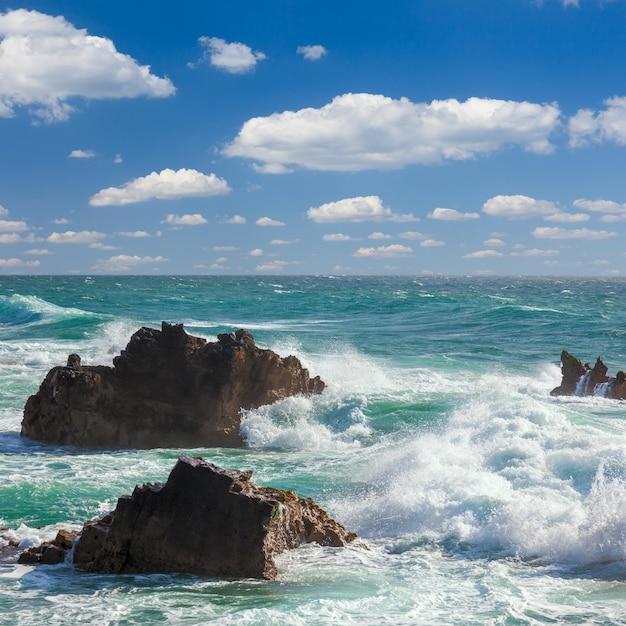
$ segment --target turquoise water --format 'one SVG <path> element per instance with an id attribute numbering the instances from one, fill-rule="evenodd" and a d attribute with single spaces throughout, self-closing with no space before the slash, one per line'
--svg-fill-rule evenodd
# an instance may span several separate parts
<path id="1" fill-rule="evenodd" d="M 117 498 L 139 483 L 165 480 L 180 452 L 200 455 L 222 466 L 254 471 L 255 481 L 313 496 L 328 512 L 361 537 L 367 548 L 336 549 L 307 546 L 280 556 L 278 581 L 218 580 L 184 576 L 101 576 L 77 572 L 70 566 L 17 566 L 14 556 L 0 556 L 0 624 L 447 624 L 626 624 L 626 417 L 623 403 L 597 398 L 552 398 L 548 392 L 560 382 L 559 355 L 564 348 L 587 362 L 602 354 L 611 374 L 626 366 L 626 281 L 615 279 L 384 277 L 72 277 L 0 277 L 0 528 L 0 547 L 12 538 L 27 546 L 53 537 L 59 528 L 79 528 L 84 521 L 114 508 Z M 218 333 L 243 327 L 252 332 L 259 346 L 294 355 L 329 385 L 321 397 L 292 399 L 244 414 L 242 428 L 247 447 L 237 450 L 207 449 L 97 452 L 45 445 L 19 437 L 22 408 L 48 371 L 76 351 L 89 364 L 110 364 L 136 329 L 144 325 L 159 327 L 162 320 L 184 324 L 188 332 L 211 339 Z"/>

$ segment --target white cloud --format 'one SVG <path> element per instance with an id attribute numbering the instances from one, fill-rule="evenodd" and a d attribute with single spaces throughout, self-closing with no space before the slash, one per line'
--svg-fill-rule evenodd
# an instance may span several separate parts
<path id="1" fill-rule="evenodd" d="M 69 155 L 68 158 L 84 159 L 88 159 L 96 157 L 96 153 L 92 150 L 82 150 L 78 149 L 76 150 L 72 150 Z"/>
<path id="2" fill-rule="evenodd" d="M 203 36 L 198 39 L 199 44 L 206 49 L 198 63 L 207 63 L 212 66 L 225 71 L 229 73 L 240 74 L 251 72 L 255 67 L 258 61 L 268 58 L 262 52 L 254 51 L 248 46 L 242 43 L 237 42 L 229 43 L 222 39 L 215 37 L 207 37 Z M 190 64 L 190 67 L 195 67 L 195 64 Z"/>
<path id="3" fill-rule="evenodd" d="M 498 238 L 491 238 L 485 241 L 484 240 L 484 245 L 490 247 L 498 247 L 506 245 L 504 241 Z"/>
<path id="4" fill-rule="evenodd" d="M 53 224 L 58 225 L 66 225 L 70 223 L 70 222 L 68 219 L 64 218 L 60 218 L 56 219 L 53 219 L 52 222 Z"/>
<path id="5" fill-rule="evenodd" d="M 534 248 L 532 249 L 527 249 L 520 252 L 511 252 L 510 257 L 548 257 L 557 256 L 560 254 L 558 250 L 550 249 L 541 250 L 541 249 Z"/>
<path id="6" fill-rule="evenodd" d="M 263 217 L 256 220 L 256 225 L 262 227 L 272 227 L 285 226 L 285 223 L 268 217 Z"/>
<path id="7" fill-rule="evenodd" d="M 416 218 L 411 214 L 403 215 L 395 214 L 388 208 L 383 207 L 381 198 L 377 196 L 358 197 L 350 198 L 324 204 L 319 207 L 310 207 L 307 212 L 307 217 L 319 223 L 378 221 L 420 221 Z"/>
<path id="8" fill-rule="evenodd" d="M 271 246 L 272 245 L 290 245 L 298 242 L 299 240 L 296 239 L 294 240 L 275 239 L 270 241 Z"/>
<path id="9" fill-rule="evenodd" d="M 94 242 L 89 244 L 89 248 L 92 249 L 97 249 L 107 251 L 112 251 L 118 249 L 116 246 L 110 245 L 105 244 L 101 242 Z"/>
<path id="10" fill-rule="evenodd" d="M 573 214 L 559 211 L 559 212 L 549 215 L 544 216 L 544 221 L 554 222 L 569 223 L 576 223 L 590 220 L 590 216 L 587 214 L 579 213 Z"/>
<path id="11" fill-rule="evenodd" d="M 242 216 L 239 215 L 235 215 L 229 218 L 225 219 L 224 219 L 222 223 L 229 224 L 235 224 L 239 225 L 246 224 L 246 218 Z"/>
<path id="12" fill-rule="evenodd" d="M 114 164 L 120 164 L 124 161 L 120 153 L 116 154 L 114 160 Z"/>
<path id="13" fill-rule="evenodd" d="M 142 257 L 123 254 L 121 255 L 113 256 L 106 260 L 99 260 L 93 268 L 98 270 L 115 272 L 120 271 L 127 271 L 138 265 L 164 262 L 168 260 L 168 259 L 162 256 L 151 257 L 147 256 Z"/>
<path id="14" fill-rule="evenodd" d="M 626 214 L 626 203 L 618 203 L 614 201 L 605 200 L 601 199 L 597 200 L 588 200 L 583 198 L 574 200 L 573 205 L 577 208 L 594 212 L 598 212 L 608 214 Z"/>
<path id="15" fill-rule="evenodd" d="M 289 263 L 285 261 L 277 260 L 268 263 L 257 265 L 255 269 L 256 271 L 269 272 L 282 272 Z"/>
<path id="16" fill-rule="evenodd" d="M 374 232 L 368 236 L 368 239 L 373 240 L 387 240 L 392 239 L 392 235 L 386 234 L 382 232 L 376 231 L 378 232 Z"/>
<path id="17" fill-rule="evenodd" d="M 182 215 L 168 214 L 165 219 L 160 223 L 165 223 L 175 225 L 199 225 L 209 223 L 201 214 L 186 214 Z"/>
<path id="18" fill-rule="evenodd" d="M 6 220 L 0 219 L 0 231 L 5 232 L 11 231 L 16 232 L 22 232 L 28 230 L 28 225 L 23 221 L 16 221 Z"/>
<path id="19" fill-rule="evenodd" d="M 123 231 L 118 233 L 120 236 L 132 238 L 147 238 L 152 236 L 146 231 L 142 231 L 140 230 L 138 231 L 133 231 L 131 232 L 127 231 Z"/>
<path id="20" fill-rule="evenodd" d="M 253 257 L 262 256 L 263 254 L 263 250 L 258 248 L 250 251 L 249 251 L 248 255 Z"/>
<path id="21" fill-rule="evenodd" d="M 39 260 L 31 261 L 23 261 L 17 258 L 11 258 L 7 259 L 0 259 L 0 267 L 11 268 L 23 266 L 28 267 L 39 267 L 41 264 Z"/>
<path id="22" fill-rule="evenodd" d="M 7 217 L 9 213 L 8 208 L 7 210 L 4 206 L 0 205 L 0 217 Z"/>
<path id="23" fill-rule="evenodd" d="M 398 169 L 410 164 L 429 164 L 452 160 L 463 160 L 490 153 L 510 145 L 517 145 L 530 152 L 549 153 L 553 148 L 548 139 L 559 123 L 560 111 L 555 104 L 539 104 L 481 98 L 471 98 L 463 103 L 454 99 L 433 101 L 429 104 L 365 93 L 338 95 L 321 109 L 309 108 L 253 118 L 245 122 L 237 136 L 223 151 L 226 156 L 248 158 L 267 166 L 297 166 L 308 169 L 334 171 L 357 171 L 371 169 Z"/>
<path id="24" fill-rule="evenodd" d="M 423 240 L 428 239 L 428 236 L 422 233 L 415 231 L 406 231 L 399 234 L 399 238 L 410 240 Z"/>
<path id="25" fill-rule="evenodd" d="M 137 178 L 120 187 L 109 187 L 98 192 L 90 199 L 89 204 L 93 206 L 120 206 L 155 199 L 177 199 L 185 197 L 201 197 L 217 195 L 225 195 L 231 191 L 225 179 L 218 178 L 215 174 L 206 175 L 194 169 L 187 169 L 183 168 L 176 171 L 167 168 L 158 173 L 154 172 L 146 176 Z"/>
<path id="26" fill-rule="evenodd" d="M 0 117 L 12 117 L 17 107 L 27 107 L 32 115 L 48 122 L 67 120 L 75 108 L 69 101 L 77 97 L 92 99 L 133 98 L 141 96 L 168 97 L 176 90 L 170 80 L 152 75 L 149 66 L 141 66 L 131 57 L 117 51 L 112 41 L 103 37 L 89 35 L 86 30 L 77 28 L 63 18 L 18 8 L 0 14 Z"/>
<path id="27" fill-rule="evenodd" d="M 322 236 L 322 240 L 325 241 L 337 242 L 342 241 L 353 241 L 351 236 L 340 233 L 334 234 L 326 234 Z"/>
<path id="28" fill-rule="evenodd" d="M 552 215 L 559 212 L 558 207 L 552 202 L 543 200 L 539 200 L 523 195 L 498 195 L 487 200 L 482 207 L 483 212 L 489 215 L 508 218 L 516 218 L 523 219 L 538 216 L 543 217 L 548 215 Z"/>
<path id="29" fill-rule="evenodd" d="M 0 235 L 0 244 L 4 244 L 17 243 L 21 241 L 22 239 L 20 235 L 16 233 L 4 233 Z"/>
<path id="30" fill-rule="evenodd" d="M 436 208 L 426 216 L 431 219 L 447 221 L 460 221 L 477 219 L 481 218 L 479 214 L 474 212 L 470 213 L 463 213 L 453 209 L 445 208 Z"/>
<path id="31" fill-rule="evenodd" d="M 277 163 L 270 163 L 268 164 L 253 164 L 253 168 L 257 173 L 264 174 L 273 174 L 278 175 L 287 174 L 293 172 L 293 169 Z"/>
<path id="32" fill-rule="evenodd" d="M 413 249 L 404 245 L 396 244 L 392 244 L 388 246 L 382 246 L 375 248 L 360 248 L 354 253 L 353 257 L 385 258 L 394 257 L 403 257 L 413 253 Z"/>
<path id="33" fill-rule="evenodd" d="M 54 232 L 49 235 L 46 240 L 50 243 L 61 244 L 90 244 L 106 237 L 104 233 L 93 231 L 82 231 L 78 232 L 72 231 L 67 231 L 63 233 Z"/>
<path id="34" fill-rule="evenodd" d="M 38 256 L 43 256 L 52 254 L 49 250 L 45 249 L 30 249 L 24 251 L 24 254 Z"/>
<path id="35" fill-rule="evenodd" d="M 214 251 L 221 252 L 229 252 L 238 250 L 240 248 L 233 246 L 215 246 L 211 249 Z"/>
<path id="36" fill-rule="evenodd" d="M 435 247 L 446 246 L 445 242 L 437 240 L 429 239 L 424 239 L 420 244 L 421 247 Z"/>
<path id="37" fill-rule="evenodd" d="M 570 138 L 570 146 L 575 147 L 585 146 L 591 143 L 600 143 L 604 141 L 613 141 L 619 145 L 626 145 L 626 97 L 613 97 L 604 101 L 606 107 L 603 111 L 595 112 L 589 109 L 581 109 L 569 120 L 568 127 Z"/>
<path id="38" fill-rule="evenodd" d="M 617 236 L 617 232 L 603 231 L 596 231 L 588 229 L 576 229 L 572 230 L 555 227 L 538 227 L 531 233 L 535 238 L 558 239 L 577 239 L 598 240 L 602 240 Z"/>
<path id="39" fill-rule="evenodd" d="M 320 59 L 328 53 L 325 47 L 321 45 L 306 45 L 304 46 L 299 46 L 297 49 L 297 53 L 303 55 L 304 59 L 311 61 L 315 61 Z"/>
<path id="40" fill-rule="evenodd" d="M 504 256 L 504 253 L 491 249 L 487 250 L 482 250 L 467 254 L 462 257 L 468 259 L 477 259 L 492 258 L 496 258 Z"/>

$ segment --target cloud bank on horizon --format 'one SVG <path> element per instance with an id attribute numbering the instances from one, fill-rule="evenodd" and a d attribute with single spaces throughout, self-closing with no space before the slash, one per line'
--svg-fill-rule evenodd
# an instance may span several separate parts
<path id="1" fill-rule="evenodd" d="M 149 28 L 135 29 L 143 18 L 137 8 L 122 23 L 114 19 L 125 7 L 115 0 L 107 10 L 87 5 L 65 16 L 46 11 L 44 0 L 23 8 L 0 10 L 0 126 L 4 135 L 0 217 L 0 272 L 316 273 L 587 273 L 622 274 L 626 200 L 619 178 L 626 140 L 626 95 L 620 95 L 619 69 L 625 46 L 610 25 L 626 13 L 619 3 L 519 0 L 502 12 L 516 27 L 507 34 L 497 15 L 468 15 L 450 0 L 442 0 L 446 12 L 399 3 L 394 12 L 342 10 L 366 32 L 379 33 L 364 50 L 360 33 L 350 36 L 323 18 L 331 5 L 324 1 L 314 9 L 287 1 L 284 14 L 251 10 L 245 18 L 226 7 L 199 9 L 206 20 L 176 14 L 176 45 Z M 438 26 L 431 40 L 415 41 L 413 29 L 423 29 L 427 19 Z M 68 257 L 56 251 L 69 243 L 81 252 Z M 535 23 L 549 30 L 537 45 Z M 410 222 L 424 222 L 424 232 L 405 229 Z M 465 25 L 462 38 L 454 27 L 455 19 Z M 29 146 L 22 158 L 12 146 Z M 280 240 L 267 233 L 283 230 Z"/>

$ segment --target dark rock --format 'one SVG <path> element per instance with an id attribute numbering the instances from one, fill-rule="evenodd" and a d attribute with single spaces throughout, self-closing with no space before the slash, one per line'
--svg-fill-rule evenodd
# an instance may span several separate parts
<path id="1" fill-rule="evenodd" d="M 77 567 L 93 572 L 112 573 L 155 573 L 182 572 L 214 577 L 247 577 L 273 579 L 276 575 L 275 555 L 308 542 L 315 542 L 325 546 L 346 546 L 357 537 L 349 533 L 309 498 L 303 499 L 294 492 L 259 486 L 249 481 L 252 473 L 223 469 L 201 459 L 181 456 L 166 483 L 148 484 L 136 487 L 132 495 L 121 497 L 114 512 L 104 518 L 87 522 L 75 546 L 73 560 Z"/>
<path id="2" fill-rule="evenodd" d="M 614 378 L 607 376 L 608 368 L 604 363 L 602 357 L 598 357 L 592 369 L 588 363 L 583 365 L 581 360 L 563 350 L 561 357 L 561 364 L 562 380 L 560 385 L 551 391 L 551 395 L 556 396 L 566 395 L 585 396 L 595 395 L 615 399 L 626 399 L 626 374 L 620 370 Z"/>
<path id="3" fill-rule="evenodd" d="M 312 378 L 296 357 L 290 356 L 283 359 L 272 351 L 258 348 L 251 334 L 244 330 L 220 335 L 216 343 L 186 334 L 182 325 L 171 325 L 163 322 L 161 331 L 145 327 L 134 333 L 125 349 L 113 361 L 113 367 L 82 365 L 79 355 L 69 355 L 67 366 L 51 368 L 36 394 L 30 397 L 25 406 L 21 432 L 23 436 L 58 444 L 100 448 L 207 447 L 219 446 L 236 447 L 243 443 L 239 434 L 241 410 L 255 408 L 293 395 L 321 393 L 325 386 L 319 377 Z"/>
<path id="4" fill-rule="evenodd" d="M 65 562 L 68 553 L 72 547 L 75 540 L 78 535 L 77 531 L 60 530 L 54 540 L 45 542 L 38 546 L 34 546 L 23 552 L 18 556 L 18 564 L 35 564 L 56 565 Z"/>

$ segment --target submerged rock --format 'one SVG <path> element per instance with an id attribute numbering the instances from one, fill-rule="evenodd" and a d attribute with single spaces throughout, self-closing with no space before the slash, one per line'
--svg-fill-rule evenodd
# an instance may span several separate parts
<path id="1" fill-rule="evenodd" d="M 600 356 L 592 368 L 589 363 L 583 364 L 581 360 L 573 356 L 564 349 L 561 355 L 561 364 L 562 380 L 560 385 L 551 391 L 551 395 L 556 396 L 566 395 L 575 396 L 589 396 L 594 395 L 613 399 L 626 400 L 626 375 L 622 370 L 618 371 L 615 377 L 607 376 L 608 369 Z"/>
<path id="2" fill-rule="evenodd" d="M 83 366 L 79 355 L 70 355 L 66 366 L 50 369 L 38 392 L 29 398 L 25 406 L 21 435 L 57 444 L 102 448 L 128 448 L 241 446 L 240 431 L 240 410 L 255 408 L 293 395 L 321 393 L 325 386 L 319 377 L 310 378 L 309 373 L 295 356 L 282 358 L 272 351 L 258 348 L 252 335 L 244 330 L 218 335 L 218 342 L 211 342 L 186 334 L 182 324 L 173 326 L 163 321 L 161 330 L 143 327 L 132 336 L 125 350 L 113 359 L 113 366 Z"/>
<path id="3" fill-rule="evenodd" d="M 87 522 L 74 545 L 73 562 L 77 567 L 92 572 L 111 573 L 189 573 L 213 577 L 245 577 L 275 579 L 277 572 L 274 557 L 285 550 L 313 542 L 325 546 L 344 547 L 356 538 L 355 533 L 348 533 L 342 525 L 332 519 L 310 498 L 301 498 L 294 492 L 259 486 L 249 481 L 253 472 L 223 469 L 201 459 L 180 456 L 166 483 L 137 485 L 132 495 L 119 498 L 115 511 L 103 518 Z"/>

